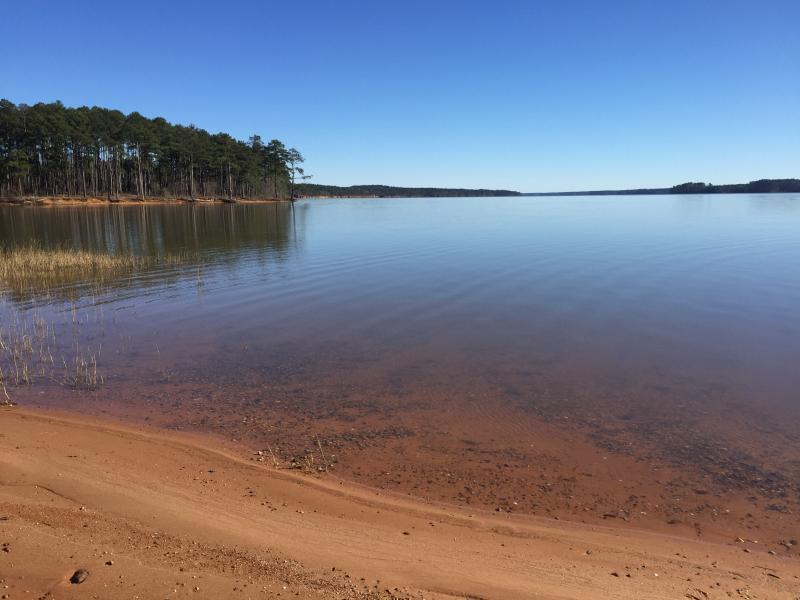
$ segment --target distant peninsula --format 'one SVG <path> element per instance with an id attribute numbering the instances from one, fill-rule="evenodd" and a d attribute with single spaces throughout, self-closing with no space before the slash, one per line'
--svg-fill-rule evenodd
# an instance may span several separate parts
<path id="1" fill-rule="evenodd" d="M 338 186 L 304 183 L 295 185 L 296 195 L 303 197 L 315 197 L 350 198 L 355 197 L 388 198 L 393 197 L 398 198 L 433 197 L 484 197 L 521 196 L 521 192 L 508 190 L 477 189 L 455 188 L 413 187 L 401 187 L 381 185 L 366 185 Z"/>
<path id="2" fill-rule="evenodd" d="M 637 195 L 688 194 L 757 193 L 800 193 L 800 179 L 760 179 L 749 183 L 716 185 L 700 182 L 689 182 L 665 188 L 652 188 L 558 192 L 541 192 L 525 193 L 511 190 L 495 189 L 444 188 L 428 187 L 401 187 L 381 185 L 365 185 L 339 186 L 304 183 L 298 183 L 295 187 L 297 197 L 318 198 L 350 198 L 354 197 L 377 198 L 459 197 L 546 196 Z"/>
<path id="3" fill-rule="evenodd" d="M 719 194 L 742 193 L 800 193 L 800 179 L 760 179 L 748 183 L 715 185 L 701 182 L 688 182 L 668 188 L 652 188 L 609 190 L 576 191 L 570 192 L 548 192 L 522 193 L 521 196 L 576 196 L 599 195 L 649 195 L 672 194 Z"/>

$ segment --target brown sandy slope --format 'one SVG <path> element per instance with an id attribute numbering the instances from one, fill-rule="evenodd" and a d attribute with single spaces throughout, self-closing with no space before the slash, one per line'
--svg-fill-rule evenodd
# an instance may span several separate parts
<path id="1" fill-rule="evenodd" d="M 15 409 L 0 410 L 0 596 L 4 598 L 369 598 L 638 598 L 645 599 L 800 598 L 800 563 L 795 555 L 773 555 L 753 540 L 718 544 L 635 530 L 573 523 L 537 517 L 482 512 L 421 502 L 339 482 L 291 474 L 246 461 L 208 445 L 201 439 Z M 77 568 L 86 568 L 90 576 L 80 585 L 67 581 Z"/>

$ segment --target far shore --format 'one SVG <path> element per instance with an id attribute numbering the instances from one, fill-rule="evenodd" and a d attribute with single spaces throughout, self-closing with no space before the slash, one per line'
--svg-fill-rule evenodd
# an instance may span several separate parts
<path id="1" fill-rule="evenodd" d="M 7 406 L 0 410 L 0 579 L 7 598 L 52 597 L 62 598 L 117 597 L 270 598 L 426 599 L 485 598 L 495 599 L 652 599 L 740 597 L 795 600 L 800 578 L 800 565 L 794 555 L 777 555 L 755 540 L 704 541 L 615 525 L 588 524 L 441 504 L 374 489 L 339 479 L 275 469 L 216 438 L 124 425 L 108 420 Z M 70 578 L 81 569 L 89 573 L 81 583 L 70 583 Z"/>

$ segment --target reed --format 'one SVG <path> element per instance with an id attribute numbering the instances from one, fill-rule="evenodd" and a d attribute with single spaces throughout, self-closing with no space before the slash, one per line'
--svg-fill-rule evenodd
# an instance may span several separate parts
<path id="1" fill-rule="evenodd" d="M 0 278 L 14 287 L 20 287 L 33 281 L 58 282 L 66 280 L 93 279 L 100 275 L 116 273 L 135 270 L 144 266 L 144 258 L 130 255 L 111 255 L 64 248 L 54 249 L 46 249 L 36 246 L 27 246 L 0 250 Z"/>
<path id="2" fill-rule="evenodd" d="M 101 347 L 95 348 L 81 344 L 80 325 L 74 322 L 67 328 L 66 337 L 64 327 L 58 329 L 39 315 L 30 319 L 18 314 L 0 319 L 0 406 L 13 403 L 9 388 L 28 387 L 40 382 L 58 384 L 66 387 L 89 390 L 96 390 L 105 383 L 105 377 L 97 370 Z"/>
<path id="3" fill-rule="evenodd" d="M 185 262 L 188 257 L 181 255 L 172 255 L 152 257 L 127 254 L 112 254 L 65 248 L 44 248 L 37 244 L 0 249 L 0 284 L 15 291 L 33 289 L 44 290 L 74 283 L 95 283 L 128 275 L 158 265 L 177 265 Z"/>
<path id="4" fill-rule="evenodd" d="M 7 290 L 12 300 L 67 298 L 91 296 L 92 304 L 102 315 L 102 304 L 96 299 L 107 290 L 132 280 L 132 276 L 142 271 L 186 264 L 197 260 L 197 256 L 189 253 L 158 256 L 142 256 L 93 252 L 63 247 L 45 248 L 36 243 L 25 246 L 0 248 L 0 294 Z M 96 390 L 106 382 L 104 376 L 99 373 L 100 349 L 86 345 L 82 331 L 85 319 L 79 318 L 77 303 L 73 301 L 71 309 L 63 314 L 70 321 L 57 326 L 35 313 L 11 309 L 10 314 L 0 314 L 0 404 L 11 403 L 12 388 L 30 386 L 38 382 L 48 382 L 79 389 Z"/>
<path id="5" fill-rule="evenodd" d="M 35 275 L 57 272 L 64 269 L 88 274 L 123 268 L 135 268 L 142 265 L 144 258 L 131 255 L 119 255 L 105 254 L 67 248 L 46 249 L 36 244 L 2 249 L 3 263 L 0 267 L 0 271 L 4 276 L 8 276 L 14 271 L 18 271 L 22 274 Z"/>

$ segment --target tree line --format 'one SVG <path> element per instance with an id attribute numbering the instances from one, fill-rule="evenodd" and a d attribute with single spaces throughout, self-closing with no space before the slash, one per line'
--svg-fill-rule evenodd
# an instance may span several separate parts
<path id="1" fill-rule="evenodd" d="M 677 185 L 670 188 L 669 192 L 675 194 L 698 194 L 721 193 L 793 193 L 800 192 L 800 179 L 761 179 L 742 184 L 725 184 L 717 185 L 701 182 L 689 182 Z"/>
<path id="2" fill-rule="evenodd" d="M 725 184 L 717 185 L 700 182 L 689 182 L 666 188 L 644 188 L 638 189 L 604 190 L 545 193 L 526 193 L 521 195 L 530 196 L 574 196 L 597 195 L 652 195 L 675 194 L 720 194 L 743 193 L 800 193 L 800 179 L 791 179 L 762 179 L 740 184 Z"/>
<path id="3" fill-rule="evenodd" d="M 446 188 L 423 188 L 401 187 L 381 185 L 367 185 L 337 186 L 306 183 L 299 183 L 296 188 L 299 195 L 306 196 L 346 197 L 404 197 L 408 198 L 421 197 L 482 197 L 515 196 L 521 195 L 518 191 L 483 189 Z"/>
<path id="4" fill-rule="evenodd" d="M 172 124 L 160 117 L 151 119 L 134 112 L 126 115 L 120 111 L 97 107 L 68 108 L 61 103 L 16 104 L 4 99 L 0 101 L 0 197 L 31 196 L 104 197 L 112 201 L 124 194 L 144 200 L 151 197 L 218 198 L 294 198 L 295 183 L 307 178 L 302 167 L 303 157 L 295 148 L 288 148 L 279 140 L 264 141 L 259 135 L 254 135 L 245 143 L 225 133 L 211 134 L 192 125 L 186 126 Z"/>

